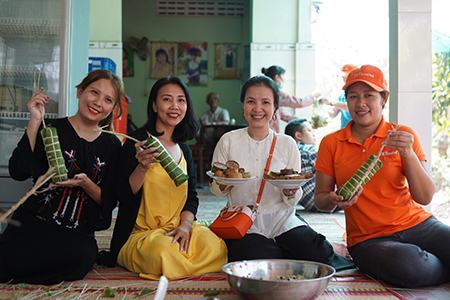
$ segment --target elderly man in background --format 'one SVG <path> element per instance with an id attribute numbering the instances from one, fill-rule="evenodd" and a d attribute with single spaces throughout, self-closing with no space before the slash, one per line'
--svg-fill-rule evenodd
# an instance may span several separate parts
<path id="1" fill-rule="evenodd" d="M 210 108 L 210 109 L 202 115 L 200 120 L 202 125 L 228 125 L 230 122 L 230 116 L 228 110 L 219 106 L 219 95 L 214 92 L 209 92 L 206 98 L 206 101 Z"/>

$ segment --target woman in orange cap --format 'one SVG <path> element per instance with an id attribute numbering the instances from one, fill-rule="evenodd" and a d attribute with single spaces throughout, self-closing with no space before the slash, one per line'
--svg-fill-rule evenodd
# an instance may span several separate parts
<path id="1" fill-rule="evenodd" d="M 344 92 L 338 97 L 337 102 L 331 103 L 325 99 L 321 99 L 319 103 L 330 105 L 332 109 L 329 113 L 330 117 L 335 118 L 340 112 L 341 124 L 341 128 L 345 127 L 351 119 L 351 116 L 348 110 L 346 98 Z M 341 67 L 342 78 L 343 78 L 344 84 L 349 73 L 353 70 L 357 68 L 357 66 L 350 64 L 346 64 Z"/>
<path id="2" fill-rule="evenodd" d="M 385 121 L 382 112 L 390 95 L 382 71 L 375 66 L 365 65 L 350 72 L 343 87 L 352 119 L 346 127 L 325 137 L 321 142 L 316 163 L 316 191 L 315 202 L 318 208 L 329 210 L 339 207 L 345 210 L 347 238 L 350 253 L 359 269 L 373 277 L 401 287 L 414 287 L 435 285 L 450 281 L 450 243 L 444 241 L 450 241 L 450 227 L 442 223 L 422 207 L 430 203 L 436 188 L 424 165 L 426 158 L 416 133 L 409 127 Z M 382 144 L 386 146 L 381 153 L 382 167 L 356 194 L 352 199 L 346 201 L 336 193 L 334 186 L 341 187 L 370 156 L 379 153 Z"/>

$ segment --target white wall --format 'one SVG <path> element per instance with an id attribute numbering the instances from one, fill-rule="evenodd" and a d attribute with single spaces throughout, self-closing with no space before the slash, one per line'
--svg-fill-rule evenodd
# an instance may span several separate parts
<path id="1" fill-rule="evenodd" d="M 431 170 L 432 126 L 432 103 L 431 99 L 432 63 L 431 22 L 431 0 L 390 0 L 390 87 L 391 91 L 390 110 L 390 120 L 396 122 L 410 126 L 417 132 L 428 160 L 427 167 Z"/>
<path id="2" fill-rule="evenodd" d="M 90 13 L 89 50 L 89 57 L 105 57 L 113 60 L 116 66 L 116 74 L 122 79 L 122 0 L 90 0 Z"/>
<path id="3" fill-rule="evenodd" d="M 283 1 L 282 3 L 275 1 L 261 0 L 253 1 L 252 16 L 252 37 L 251 50 L 250 76 L 261 75 L 261 68 L 276 65 L 282 66 L 286 70 L 285 77 L 285 86 L 283 89 L 287 92 L 300 97 L 313 92 L 315 88 L 315 48 L 311 41 L 311 0 Z M 309 117 L 312 112 L 312 106 L 296 110 L 296 115 L 300 117 Z M 297 28 L 297 30 L 286 30 L 286 28 Z M 284 108 L 290 110 L 292 108 Z"/>

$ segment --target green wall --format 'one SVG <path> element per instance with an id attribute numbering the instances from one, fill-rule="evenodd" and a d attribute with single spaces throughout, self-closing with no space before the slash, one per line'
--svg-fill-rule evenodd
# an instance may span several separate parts
<path id="1" fill-rule="evenodd" d="M 298 40 L 298 33 L 296 29 L 298 22 L 298 2 L 303 0 L 284 0 L 280 1 L 266 0 L 252 0 L 252 42 L 259 43 L 296 43 Z"/>
<path id="2" fill-rule="evenodd" d="M 235 118 L 238 123 L 242 123 L 242 108 L 239 99 L 239 91 L 248 70 L 244 70 L 243 74 L 239 80 L 217 80 L 213 79 L 214 65 L 214 43 L 221 43 L 225 42 L 241 44 L 238 55 L 238 65 L 244 69 L 244 46 L 249 46 L 249 8 L 246 7 L 246 17 L 216 17 L 202 16 L 198 17 L 184 16 L 158 16 L 156 12 L 156 1 L 123 1 L 122 6 L 122 39 L 124 43 L 130 36 L 140 39 L 145 36 L 151 41 L 186 42 L 208 42 L 208 86 L 190 86 L 189 90 L 194 103 L 194 108 L 198 117 L 208 109 L 205 99 L 208 92 L 214 91 L 220 94 L 221 98 L 220 105 L 230 110 L 231 118 Z M 126 93 L 131 97 L 133 102 L 128 107 L 135 123 L 140 126 L 145 122 L 147 101 L 149 92 L 155 80 L 149 78 L 149 72 L 150 60 L 140 60 L 135 54 L 134 59 L 134 77 L 125 77 L 124 80 Z"/>
<path id="3" fill-rule="evenodd" d="M 120 42 L 122 39 L 122 0 L 90 0 L 90 24 L 89 41 L 99 41 Z"/>

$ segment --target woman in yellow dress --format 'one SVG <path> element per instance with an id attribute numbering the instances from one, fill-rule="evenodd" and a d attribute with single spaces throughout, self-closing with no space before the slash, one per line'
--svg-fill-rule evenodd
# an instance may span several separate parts
<path id="1" fill-rule="evenodd" d="M 184 142 L 193 138 L 198 127 L 192 106 L 192 102 L 186 87 L 178 77 L 166 77 L 157 81 L 152 88 L 149 98 L 147 111 L 148 115 L 148 123 L 130 135 L 143 142 L 135 143 L 128 139 L 123 147 L 120 158 L 119 182 L 117 188 L 120 202 L 118 216 L 111 244 L 111 259 L 132 272 L 140 273 L 140 277 L 157 280 L 162 274 L 171 280 L 187 276 L 219 271 L 227 259 L 227 251 L 225 243 L 206 227 L 194 222 L 198 206 L 198 197 L 195 189 L 196 181 L 194 162 L 189 148 Z M 149 134 L 155 136 L 182 170 L 189 175 L 189 180 L 177 186 L 156 158 L 158 155 L 155 147 L 142 149 Z"/>

